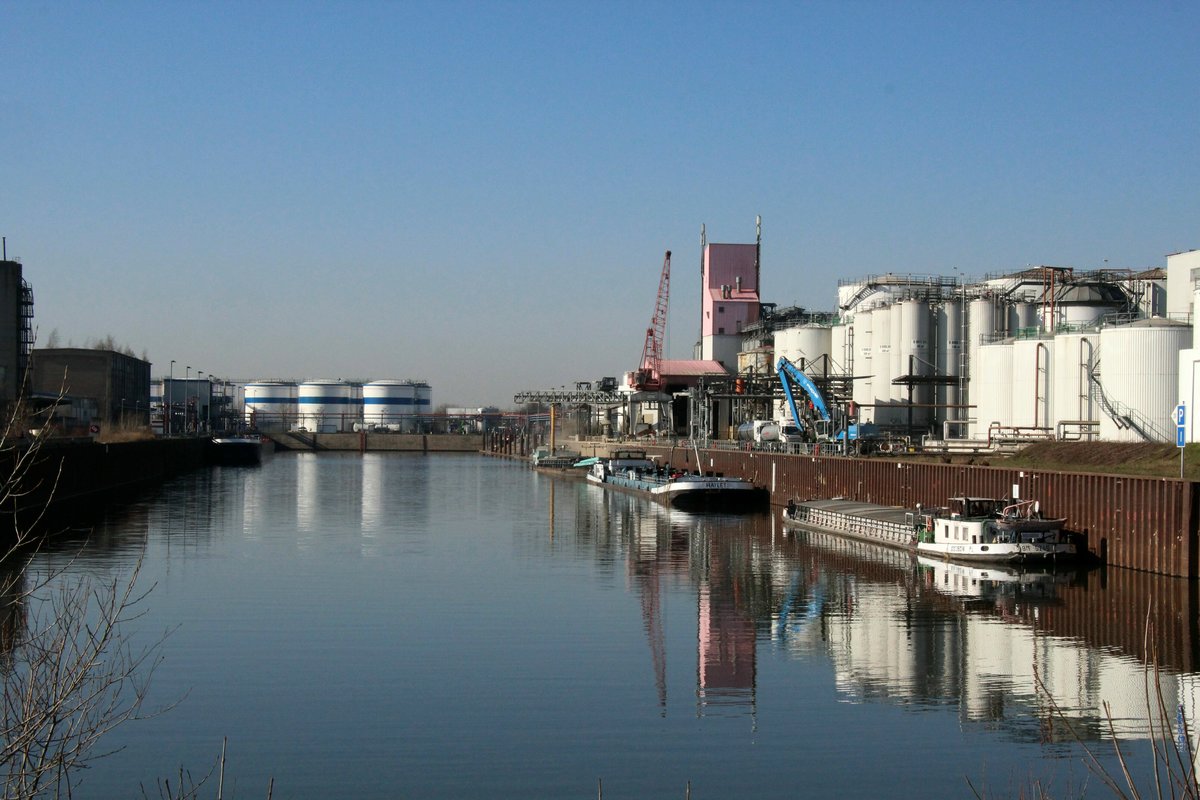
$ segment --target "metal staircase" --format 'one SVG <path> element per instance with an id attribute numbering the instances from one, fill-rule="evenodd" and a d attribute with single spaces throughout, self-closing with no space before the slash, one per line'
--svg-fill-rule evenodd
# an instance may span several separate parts
<path id="1" fill-rule="evenodd" d="M 1102 385 L 1100 368 L 1101 362 L 1099 347 L 1097 347 L 1093 364 L 1086 365 L 1090 397 L 1109 418 L 1122 430 L 1129 430 L 1138 436 L 1140 440 L 1148 442 L 1165 442 L 1171 440 L 1169 434 L 1140 412 L 1107 396 Z"/>

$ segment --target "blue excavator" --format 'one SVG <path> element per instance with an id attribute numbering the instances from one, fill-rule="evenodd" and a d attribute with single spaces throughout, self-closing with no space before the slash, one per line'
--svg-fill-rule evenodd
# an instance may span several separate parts
<path id="1" fill-rule="evenodd" d="M 831 411 L 822 394 L 812 379 L 785 357 L 780 357 L 775 368 L 796 426 L 801 429 L 807 429 L 813 440 L 820 438 L 823 433 L 840 442 L 848 435 L 850 441 L 876 434 L 875 426 L 852 424 L 834 434 L 835 422 Z M 802 414 L 796 402 L 796 388 L 807 395 L 812 414 Z M 825 431 L 820 431 L 816 424 L 817 420 L 824 423 Z"/>

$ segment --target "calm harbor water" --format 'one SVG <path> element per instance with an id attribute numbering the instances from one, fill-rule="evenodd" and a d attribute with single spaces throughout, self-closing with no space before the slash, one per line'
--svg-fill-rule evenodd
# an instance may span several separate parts
<path id="1" fill-rule="evenodd" d="M 1016 796 L 1036 778 L 1058 795 L 1086 785 L 1090 797 L 1110 795 L 1084 766 L 1081 739 L 1115 770 L 1102 704 L 1109 702 L 1115 731 L 1145 780 L 1149 767 L 1143 662 L 1098 636 L 1063 636 L 1045 623 L 1120 599 L 1098 573 L 1010 576 L 915 562 L 911 556 L 827 537 L 783 533 L 771 516 L 687 515 L 578 482 L 542 476 L 519 463 L 473 455 L 277 454 L 258 468 L 217 468 L 188 475 L 106 518 L 80 554 L 65 544 L 36 558 L 35 567 L 104 578 L 127 573 L 141 558 L 141 584 L 152 590 L 130 632 L 136 643 L 152 642 L 170 629 L 152 685 L 152 702 L 177 705 L 157 717 L 122 726 L 106 743 L 125 747 L 85 775 L 80 797 L 133 796 L 184 766 L 198 777 L 211 769 L 227 736 L 226 797 L 262 798 L 273 775 L 275 798 L 594 797 L 601 778 L 606 798 L 682 797 L 690 780 L 693 797 L 972 796 L 967 779 L 993 796 Z M 1169 669 L 1160 680 L 1166 705 L 1189 716 L 1200 698 L 1194 675 Z"/>

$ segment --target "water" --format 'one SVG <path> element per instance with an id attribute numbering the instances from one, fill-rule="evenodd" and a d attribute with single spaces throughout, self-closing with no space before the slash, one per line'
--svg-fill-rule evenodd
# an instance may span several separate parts
<path id="1" fill-rule="evenodd" d="M 826 537 L 783 534 L 770 515 L 713 517 L 683 514 L 584 484 L 541 476 L 518 463 L 472 455 L 278 454 L 258 468 L 220 468 L 188 475 L 107 518 L 81 553 L 66 543 L 37 557 L 34 568 L 102 577 L 127 574 L 140 559 L 145 613 L 127 630 L 135 645 L 154 643 L 167 631 L 150 703 L 171 709 L 118 729 L 104 743 L 125 748 L 88 771 L 77 797 L 133 796 L 184 766 L 199 777 L 212 767 L 227 736 L 226 797 L 263 798 L 272 776 L 276 798 L 595 797 L 602 778 L 605 798 L 683 797 L 689 781 L 694 797 L 972 796 L 966 780 L 996 796 L 1016 796 L 1035 779 L 1059 795 L 1089 784 L 1094 796 L 1107 794 L 1083 764 L 1081 739 L 1115 770 L 1100 703 L 1110 701 L 1115 728 L 1143 779 L 1149 768 L 1143 664 L 1099 633 L 1091 638 L 1057 635 L 1047 623 L 1087 604 L 1125 601 L 1093 575 L 1032 577 L 1020 585 L 940 566 L 917 566 L 907 555 Z M 1168 709 L 1193 709 L 1195 676 L 1170 670 L 1161 680 Z"/>

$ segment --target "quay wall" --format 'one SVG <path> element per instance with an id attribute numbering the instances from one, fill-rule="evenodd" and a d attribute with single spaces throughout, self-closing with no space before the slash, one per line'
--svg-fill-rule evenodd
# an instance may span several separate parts
<path id="1" fill-rule="evenodd" d="M 16 481 L 21 491 L 6 498 L 2 513 L 34 516 L 47 508 L 53 511 L 83 511 L 156 485 L 170 478 L 205 465 L 206 440 L 198 438 L 168 438 L 107 444 L 84 440 L 47 440 L 31 454 L 22 446 L 5 450 L 0 455 L 0 474 L 4 479 Z"/>
<path id="2" fill-rule="evenodd" d="M 352 452 L 479 452 L 483 447 L 483 435 L 374 433 L 364 432 L 331 433 L 273 432 L 268 434 L 275 444 L 277 450 L 298 450 Z"/>
<path id="3" fill-rule="evenodd" d="M 944 506 L 952 496 L 1012 497 L 1015 486 L 1020 499 L 1039 500 L 1044 517 L 1065 517 L 1067 529 L 1083 536 L 1091 553 L 1108 564 L 1172 576 L 1198 578 L 1198 514 L 1200 495 L 1194 482 L 1170 478 L 1151 478 L 909 461 L 898 459 L 795 455 L 703 448 L 699 456 L 705 471 L 748 478 L 770 490 L 773 505 L 783 505 L 790 499 L 846 498 L 895 506 Z M 660 456 L 660 463 L 695 471 L 696 459 L 692 449 L 649 446 L 647 452 Z"/>

